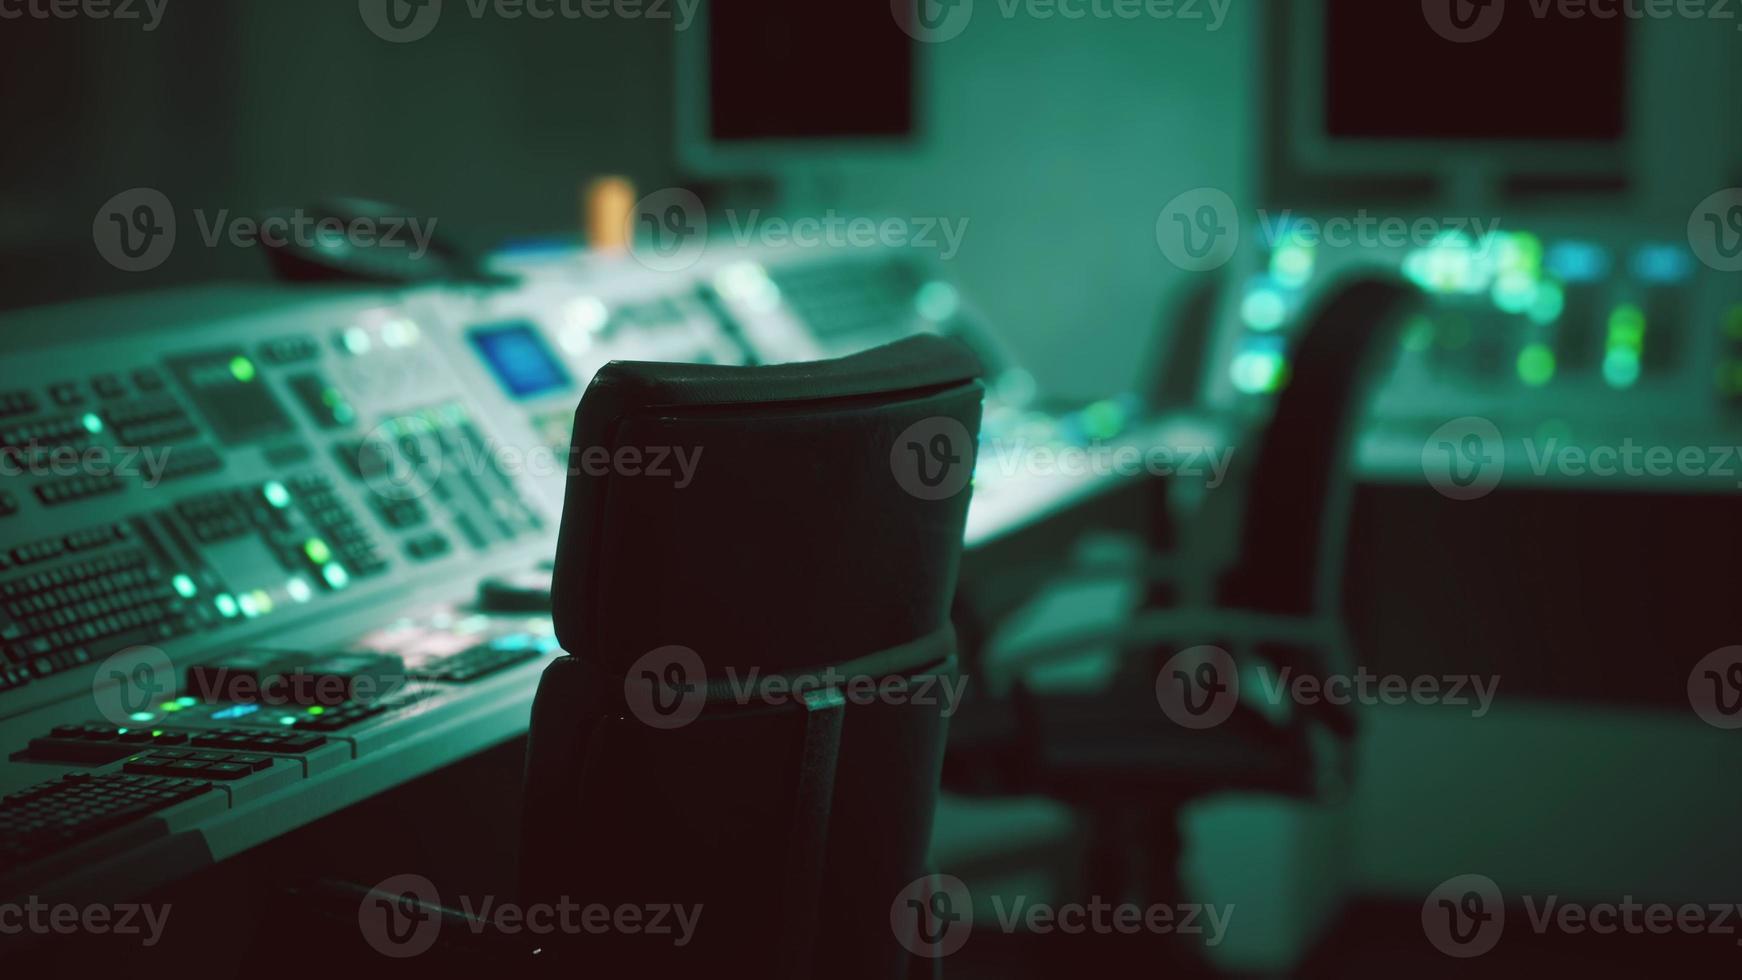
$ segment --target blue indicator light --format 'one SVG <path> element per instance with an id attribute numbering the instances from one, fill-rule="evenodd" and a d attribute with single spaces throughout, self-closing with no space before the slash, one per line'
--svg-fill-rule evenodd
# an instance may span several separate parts
<path id="1" fill-rule="evenodd" d="M 1566 282 L 1581 283 L 1599 281 L 1608 275 L 1612 266 L 1611 257 L 1605 249 L 1594 243 L 1570 240 L 1555 242 L 1548 250 L 1545 262 L 1547 270 L 1554 276 Z"/>
<path id="2" fill-rule="evenodd" d="M 1682 282 L 1690 278 L 1694 270 L 1692 257 L 1685 248 L 1667 244 L 1649 244 L 1639 248 L 1633 256 L 1632 267 L 1634 276 L 1643 281 L 1656 284 L 1666 284 Z"/>

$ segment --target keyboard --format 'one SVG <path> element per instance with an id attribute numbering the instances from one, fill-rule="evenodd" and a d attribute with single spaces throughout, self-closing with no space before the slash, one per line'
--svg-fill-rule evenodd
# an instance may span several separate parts
<path id="1" fill-rule="evenodd" d="M 41 784 L 0 799 L 0 872 L 5 872 L 213 790 L 213 784 L 203 779 L 168 776 L 74 773 L 52 782 Z"/>

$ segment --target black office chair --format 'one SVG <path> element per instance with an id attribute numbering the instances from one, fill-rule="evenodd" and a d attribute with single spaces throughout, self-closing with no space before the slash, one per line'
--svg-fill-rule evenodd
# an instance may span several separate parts
<path id="1" fill-rule="evenodd" d="M 839 689 L 797 699 L 739 697 L 731 682 L 748 674 L 814 675 L 832 667 L 842 676 L 922 681 L 955 675 L 955 640 L 948 618 L 966 519 L 969 474 L 981 415 L 980 364 L 955 342 L 921 336 L 837 361 L 754 368 L 638 363 L 613 363 L 598 373 L 577 413 L 572 456 L 578 466 L 632 450 L 681 449 L 695 459 L 693 483 L 615 470 L 600 477 L 571 471 L 553 582 L 556 631 L 567 653 L 544 673 L 533 712 L 525 786 L 521 876 L 524 901 L 612 906 L 669 903 L 704 906 L 693 942 L 676 949 L 668 937 L 614 934 L 551 937 L 540 958 L 570 961 L 596 975 L 676 976 L 679 969 L 730 970 L 768 977 L 904 978 L 912 965 L 889 924 L 897 893 L 923 873 L 947 725 L 943 703 L 846 703 Z"/>
<path id="2" fill-rule="evenodd" d="M 1264 427 L 1254 430 L 1253 448 L 1235 447 L 1241 494 L 1227 523 L 1233 542 L 1197 544 L 1189 561 L 1177 555 L 1153 555 L 1145 577 L 1150 596 L 1188 596 L 1184 606 L 1146 608 L 1112 630 L 1021 650 L 997 665 L 1015 675 L 1003 728 L 1015 733 L 1012 745 L 975 745 L 972 754 L 951 753 L 952 783 L 1010 794 L 1042 793 L 1070 803 L 1089 819 L 1093 834 L 1085 888 L 1100 896 L 1144 892 L 1148 901 L 1178 900 L 1178 811 L 1188 801 L 1218 791 L 1256 791 L 1310 798 L 1347 771 L 1346 741 L 1354 732 L 1354 713 L 1328 705 L 1313 713 L 1261 710 L 1244 699 L 1225 723 L 1197 731 L 1174 723 L 1158 706 L 1157 678 L 1174 655 L 1202 645 L 1226 648 L 1240 667 L 1292 668 L 1296 674 L 1347 674 L 1354 664 L 1341 616 L 1341 570 L 1350 506 L 1353 443 L 1365 395 L 1383 355 L 1393 350 L 1402 314 L 1417 293 L 1389 277 L 1352 280 L 1325 295 L 1291 343 L 1289 377 Z M 1048 668 L 1095 650 L 1113 650 L 1112 681 L 1100 691 L 1059 691 L 1038 680 Z M 999 774 L 994 780 L 972 770 L 981 764 Z M 1212 557 L 1221 552 L 1236 556 L 1224 567 Z"/>

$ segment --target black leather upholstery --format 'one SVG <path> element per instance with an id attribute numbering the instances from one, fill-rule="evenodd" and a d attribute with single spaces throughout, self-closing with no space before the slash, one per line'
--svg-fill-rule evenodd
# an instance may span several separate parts
<path id="1" fill-rule="evenodd" d="M 688 967 L 769 976 L 902 977 L 908 960 L 889 926 L 889 909 L 900 889 L 922 873 L 947 724 L 941 696 L 898 704 L 822 692 L 804 701 L 739 697 L 729 682 L 749 672 L 804 674 L 855 661 L 866 678 L 932 685 L 956 674 L 949 613 L 969 492 L 934 500 L 908 492 L 897 475 L 898 441 L 914 424 L 948 418 L 969 436 L 958 464 L 971 466 L 982 396 L 978 361 L 951 341 L 924 336 L 838 361 L 761 368 L 615 363 L 600 371 L 579 408 L 553 587 L 556 630 L 568 654 L 545 671 L 533 710 L 523 819 L 522 882 L 526 902 L 702 904 L 695 939 L 678 949 L 665 937 L 606 934 L 555 938 L 549 952 L 604 975 L 627 968 L 652 976 Z M 647 725 L 631 706 L 637 660 L 671 644 L 694 650 L 705 674 L 704 703 L 692 723 L 668 729 Z M 689 479 L 580 467 L 584 453 L 681 448 L 693 464 Z"/>
<path id="2" fill-rule="evenodd" d="M 1223 606 L 1283 615 L 1340 614 L 1340 610 L 1326 608 L 1328 577 L 1341 575 L 1341 536 L 1346 533 L 1347 490 L 1360 414 L 1379 368 L 1393 352 L 1406 309 L 1420 297 L 1412 286 L 1388 277 L 1370 276 L 1343 283 L 1316 307 L 1290 351 L 1290 380 L 1279 395 L 1247 481 L 1238 560 L 1221 582 L 1219 601 Z"/>

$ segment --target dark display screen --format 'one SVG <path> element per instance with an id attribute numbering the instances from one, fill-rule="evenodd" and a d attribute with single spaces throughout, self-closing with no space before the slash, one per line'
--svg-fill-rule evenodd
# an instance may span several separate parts
<path id="1" fill-rule="evenodd" d="M 515 398 L 527 399 L 571 388 L 573 383 L 568 373 L 554 357 L 534 326 L 526 321 L 511 321 L 503 323 L 476 327 L 469 332 L 469 339 L 506 390 Z"/>
<path id="2" fill-rule="evenodd" d="M 897 23 L 888 2 L 818 2 L 814 0 L 749 0 L 714 4 L 709 11 L 708 68 L 711 105 L 710 136 L 719 141 L 905 138 L 914 131 L 914 42 Z"/>
<path id="3" fill-rule="evenodd" d="M 1539 13 L 1536 4 L 1474 4 L 1466 0 L 1444 0 L 1446 22 L 1436 28 L 1418 3 L 1363 0 L 1325 0 L 1324 86 L 1328 136 L 1361 139 L 1559 141 L 1616 141 L 1627 135 L 1627 18 L 1569 15 L 1552 3 Z M 1444 34 L 1473 38 L 1461 44 Z M 1468 36 L 1456 31 L 1467 24 Z"/>
<path id="4" fill-rule="evenodd" d="M 239 347 L 172 359 L 167 362 L 198 410 L 225 445 L 240 445 L 295 431 L 292 420 L 259 374 L 258 367 Z"/>

